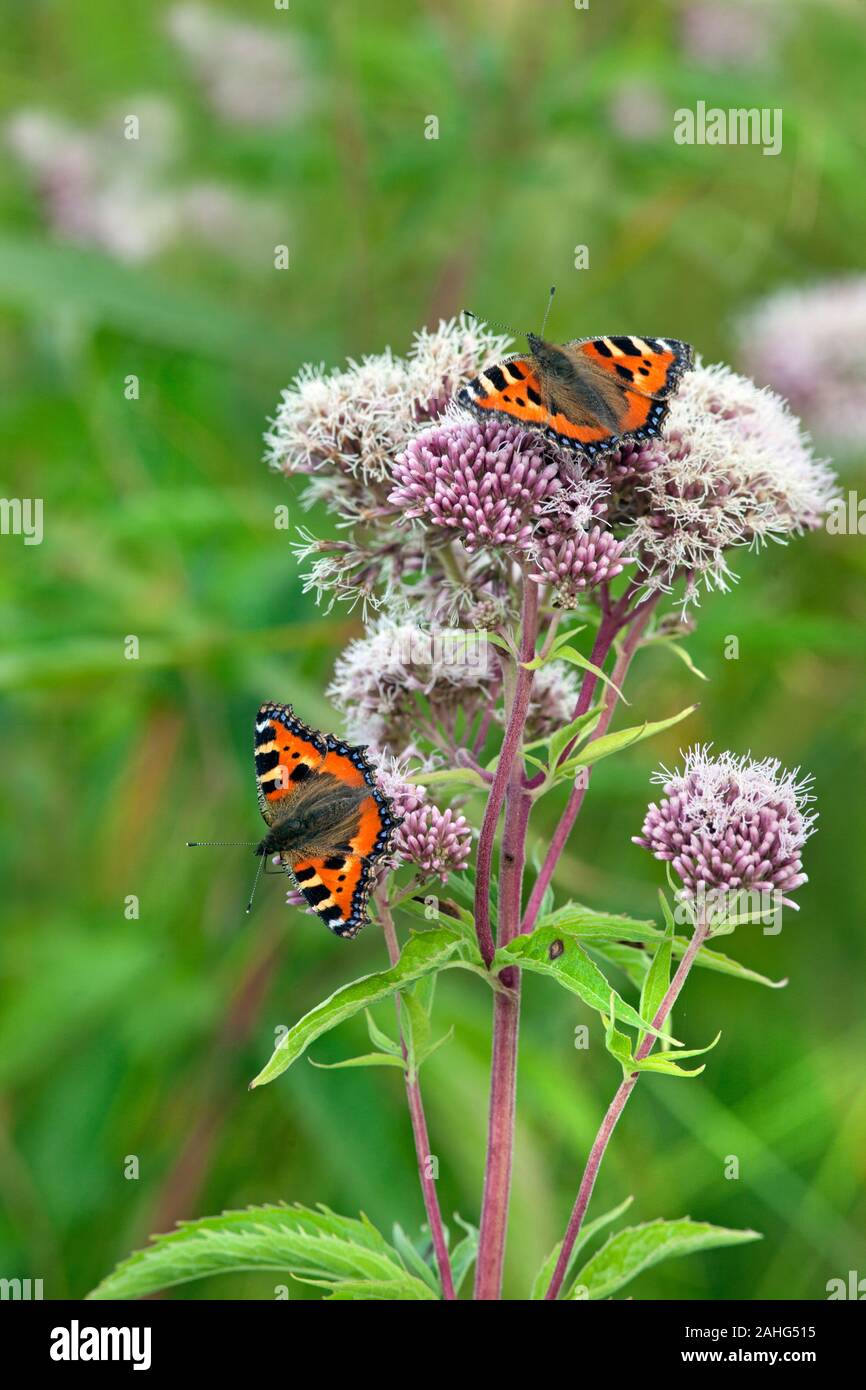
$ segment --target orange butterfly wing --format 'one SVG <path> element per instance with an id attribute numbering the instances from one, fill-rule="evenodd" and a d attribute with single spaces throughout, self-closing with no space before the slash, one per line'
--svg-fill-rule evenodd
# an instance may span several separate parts
<path id="1" fill-rule="evenodd" d="M 491 416 L 512 424 L 539 429 L 591 457 L 610 452 L 627 440 L 652 438 L 659 434 L 668 409 L 666 401 L 692 363 L 692 349 L 688 344 L 672 339 L 642 338 L 634 335 L 574 340 L 562 349 L 571 359 L 576 378 L 581 375 L 581 363 L 585 358 L 583 372 L 604 373 L 616 390 L 606 389 L 615 404 L 616 428 L 586 411 L 577 419 L 551 401 L 552 392 L 545 385 L 532 358 L 517 356 L 487 368 L 458 391 L 457 401 L 483 419 Z"/>
<path id="2" fill-rule="evenodd" d="M 275 804 L 292 795 L 299 783 L 320 769 L 327 752 L 326 738 L 297 719 L 290 705 L 267 703 L 260 707 L 255 723 L 255 764 L 258 798 L 263 817 L 268 824 L 273 824 L 277 814 Z"/>
<path id="3" fill-rule="evenodd" d="M 349 745 L 331 735 L 325 735 L 327 752 L 320 770 L 334 775 L 345 785 L 356 786 L 369 785 L 370 795 L 361 802 L 358 809 L 359 823 L 356 833 L 348 842 L 352 852 L 372 862 L 388 852 L 400 819 L 394 814 L 393 804 L 379 789 L 364 747 Z"/>
<path id="4" fill-rule="evenodd" d="M 549 413 L 544 403 L 542 386 L 532 361 L 524 357 L 515 357 L 490 367 L 466 384 L 457 394 L 457 402 L 472 409 L 480 415 L 501 415 L 509 417 L 508 423 L 521 423 L 545 428 L 549 422 Z"/>
<path id="5" fill-rule="evenodd" d="M 262 815 L 271 824 L 277 815 L 275 804 L 292 795 L 301 781 L 328 773 L 349 787 L 369 786 L 369 794 L 358 805 L 358 827 L 345 846 L 335 846 L 329 857 L 312 856 L 298 860 L 290 871 L 306 901 L 336 935 L 353 938 L 367 921 L 366 904 L 375 879 L 377 862 L 390 851 L 399 819 L 390 800 L 380 791 L 363 747 L 349 745 L 330 734 L 321 734 L 298 721 L 290 705 L 268 704 L 261 706 L 256 721 L 256 776 Z"/>
<path id="6" fill-rule="evenodd" d="M 365 908 L 374 875 L 368 862 L 357 856 L 336 851 L 327 858 L 313 857 L 298 862 L 291 871 L 299 890 L 308 903 L 335 934 L 349 938 L 356 936 L 367 919 Z"/>
<path id="7" fill-rule="evenodd" d="M 692 366 L 693 351 L 689 344 L 673 339 L 641 338 L 635 334 L 602 338 L 576 340 L 566 345 L 568 349 L 576 350 L 596 366 L 607 372 L 629 390 L 662 400 L 670 396 L 676 388 L 683 373 Z"/>

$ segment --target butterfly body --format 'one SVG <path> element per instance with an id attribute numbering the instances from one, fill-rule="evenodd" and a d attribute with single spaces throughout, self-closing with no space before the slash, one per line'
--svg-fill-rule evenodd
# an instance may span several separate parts
<path id="1" fill-rule="evenodd" d="M 279 853 L 288 866 L 296 858 L 310 853 L 323 854 L 349 849 L 349 837 L 355 832 L 360 804 L 369 794 L 366 788 L 345 789 L 338 779 L 329 774 L 322 774 L 299 786 L 289 801 L 289 808 L 282 816 L 280 812 L 254 852 L 259 855 Z"/>
<path id="2" fill-rule="evenodd" d="M 261 706 L 255 722 L 255 762 L 259 805 L 269 830 L 255 849 L 256 855 L 277 855 L 303 896 L 335 935 L 355 937 L 367 919 L 366 906 L 378 863 L 390 850 L 399 819 L 391 802 L 379 789 L 364 747 L 348 745 L 334 736 L 311 729 L 296 718 L 290 705 L 270 703 Z"/>
<path id="3" fill-rule="evenodd" d="M 643 338 L 633 334 L 580 339 L 561 345 L 553 344 L 536 334 L 527 334 L 528 350 L 487 368 L 458 391 L 457 400 L 481 419 L 490 418 L 541 430 L 563 445 L 590 458 L 605 455 L 630 440 L 645 441 L 660 434 L 670 399 L 684 372 L 692 367 L 693 351 L 690 345 L 675 339 Z"/>

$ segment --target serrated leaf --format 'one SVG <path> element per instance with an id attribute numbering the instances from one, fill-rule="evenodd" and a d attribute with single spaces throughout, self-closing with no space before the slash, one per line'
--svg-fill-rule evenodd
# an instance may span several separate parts
<path id="1" fill-rule="evenodd" d="M 439 1297 L 418 1279 L 414 1279 L 410 1286 L 405 1280 L 379 1281 L 366 1280 L 344 1281 L 332 1286 L 325 1301 L 411 1301 L 432 1300 Z"/>
<path id="2" fill-rule="evenodd" d="M 563 1283 L 567 1284 L 573 1264 L 581 1251 L 598 1231 L 614 1221 L 625 1212 L 635 1199 L 630 1195 L 620 1205 L 583 1225 L 575 1243 Z M 535 1277 L 530 1294 L 530 1300 L 537 1301 L 543 1299 L 552 1278 L 562 1245 L 560 1240 L 540 1267 Z"/>
<path id="3" fill-rule="evenodd" d="M 662 938 L 664 933 L 652 922 L 599 912 L 579 904 L 570 903 L 539 918 L 538 928 L 554 926 L 583 941 L 601 954 L 607 954 L 605 942 L 634 942 L 640 944 L 655 944 Z M 695 961 L 696 965 L 772 988 L 782 988 L 788 981 L 784 979 L 775 981 L 704 945 L 700 950 Z M 673 937 L 673 953 L 678 959 L 688 947 L 688 941 L 680 937 Z M 610 956 L 618 965 L 623 963 L 614 956 Z M 665 899 L 663 910 L 670 912 Z"/>
<path id="4" fill-rule="evenodd" d="M 704 1250 L 747 1243 L 762 1237 L 757 1232 L 719 1227 L 682 1218 L 674 1221 L 659 1220 L 623 1230 L 612 1236 L 600 1250 L 595 1253 L 577 1274 L 574 1287 L 587 1289 L 590 1300 L 600 1300 L 611 1296 L 648 1268 L 664 1260 Z"/>
<path id="5" fill-rule="evenodd" d="M 272 1270 L 336 1290 L 342 1287 L 347 1297 L 361 1296 L 352 1290 L 380 1284 L 392 1290 L 388 1296 L 414 1299 L 435 1297 L 428 1286 L 406 1269 L 399 1255 L 368 1220 L 342 1217 L 324 1207 L 314 1210 L 305 1207 L 275 1205 L 225 1213 L 184 1224 L 172 1232 L 154 1237 L 152 1243 L 125 1260 L 87 1296 L 91 1299 L 131 1299 L 214 1274 L 240 1270 Z"/>
<path id="6" fill-rule="evenodd" d="M 590 960 L 577 941 L 556 927 L 539 928 L 530 935 L 522 935 L 498 950 L 491 967 L 492 973 L 511 965 L 549 976 L 601 1013 L 608 1013 L 610 1006 L 611 986 L 599 968 Z M 622 1022 L 639 1030 L 644 1029 L 660 1036 L 648 1020 L 643 1019 L 634 1008 L 613 991 L 618 1016 Z"/>
<path id="7" fill-rule="evenodd" d="M 296 1023 L 280 1041 L 267 1064 L 253 1080 L 250 1089 L 269 1083 L 295 1062 L 315 1039 L 372 1004 L 393 994 L 422 976 L 441 969 L 457 954 L 465 939 L 457 932 L 439 925 L 430 931 L 412 934 L 405 944 L 398 962 L 390 969 L 363 977 L 340 988 Z"/>
<path id="8" fill-rule="evenodd" d="M 571 902 L 539 918 L 537 931 L 549 927 L 555 927 L 581 939 L 594 940 L 631 940 L 643 943 L 656 940 L 662 935 L 652 921 L 599 911 L 581 904 Z"/>

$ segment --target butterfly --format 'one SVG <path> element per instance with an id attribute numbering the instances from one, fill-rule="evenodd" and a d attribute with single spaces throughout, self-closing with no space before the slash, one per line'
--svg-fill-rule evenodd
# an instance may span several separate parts
<path id="1" fill-rule="evenodd" d="M 485 369 L 457 392 L 457 401 L 481 419 L 492 417 L 545 432 L 559 443 L 592 459 L 616 450 L 623 442 L 648 440 L 659 435 L 669 407 L 669 400 L 684 373 L 693 366 L 693 347 L 677 339 L 625 335 L 579 339 L 557 346 L 539 335 L 527 333 L 528 352 L 515 355 Z"/>
<path id="2" fill-rule="evenodd" d="M 364 746 L 352 746 L 329 734 L 310 729 L 295 716 L 290 704 L 262 704 L 255 722 L 255 766 L 259 805 L 269 830 L 255 850 L 261 857 L 277 854 L 305 900 L 337 936 L 355 937 L 367 920 L 366 904 L 376 873 L 376 864 L 390 851 L 400 819 L 391 801 L 378 787 Z"/>
<path id="3" fill-rule="evenodd" d="M 261 705 L 255 720 L 254 756 L 259 807 L 269 830 L 254 847 L 261 860 L 253 887 L 253 894 L 263 867 L 272 856 L 277 856 L 302 896 L 334 934 L 353 939 L 368 920 L 366 905 L 380 862 L 390 851 L 401 819 L 392 801 L 379 789 L 364 746 L 352 746 L 330 734 L 311 729 L 296 717 L 290 704 L 268 703 Z M 189 846 L 247 842 L 188 842 Z"/>

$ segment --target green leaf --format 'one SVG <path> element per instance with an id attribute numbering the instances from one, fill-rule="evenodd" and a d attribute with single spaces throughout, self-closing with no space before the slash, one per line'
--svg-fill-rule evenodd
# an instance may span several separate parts
<path id="1" fill-rule="evenodd" d="M 541 917 L 537 929 L 553 926 L 585 942 L 600 953 L 607 955 L 606 942 L 633 942 L 641 944 L 656 944 L 665 935 L 652 922 L 600 912 L 579 904 L 570 903 Z M 696 965 L 772 988 L 783 988 L 788 980 L 774 980 L 709 947 L 702 947 L 695 961 Z M 688 947 L 688 940 L 674 936 L 672 943 L 673 954 L 679 959 Z M 666 898 L 662 904 L 667 920 L 672 920 Z M 609 956 L 615 963 L 622 966 L 622 961 L 615 956 Z"/>
<path id="2" fill-rule="evenodd" d="M 639 1030 L 644 1029 L 660 1036 L 652 1025 L 614 991 L 605 977 L 576 941 L 556 927 L 538 928 L 530 935 L 521 935 L 497 952 L 490 971 L 495 972 L 511 965 L 550 976 L 598 1011 L 606 1014 L 610 1008 L 611 993 L 615 996 L 617 1013 L 621 1021 Z"/>
<path id="3" fill-rule="evenodd" d="M 584 1247 L 599 1230 L 614 1221 L 626 1211 L 633 1201 L 633 1197 L 629 1196 L 620 1205 L 583 1226 L 575 1242 L 563 1284 L 566 1285 L 575 1261 Z M 557 1263 L 562 1245 L 560 1240 L 541 1266 L 534 1279 L 529 1299 L 535 1301 L 543 1299 Z"/>
<path id="4" fill-rule="evenodd" d="M 586 624 L 574 628 L 569 632 L 556 635 L 547 653 L 543 656 L 538 656 L 529 662 L 521 663 L 527 670 L 535 670 L 559 658 L 559 654 L 562 648 L 568 644 L 576 637 L 585 630 Z"/>
<path id="5" fill-rule="evenodd" d="M 602 1016 L 605 1022 L 605 1045 L 607 1050 L 621 1065 L 624 1077 L 628 1075 L 634 1070 L 634 1059 L 630 1039 L 615 1028 L 616 1014 L 616 996 L 612 990 L 610 998 L 610 1014 L 608 1018 Z M 643 1033 L 638 1036 L 643 1037 Z"/>
<path id="6" fill-rule="evenodd" d="M 395 1248 L 400 1255 L 407 1268 L 411 1270 L 430 1287 L 437 1297 L 441 1297 L 441 1289 L 437 1271 L 433 1269 L 400 1225 L 395 1222 L 392 1228 L 392 1240 Z"/>
<path id="7" fill-rule="evenodd" d="M 773 989 L 784 988 L 788 982 L 787 978 L 773 980 L 766 976 L 745 966 L 738 961 L 708 947 L 701 947 L 695 961 L 695 965 L 763 985 Z M 674 943 L 674 949 L 677 955 L 681 956 L 687 948 L 688 943 L 677 937 Z"/>
<path id="8" fill-rule="evenodd" d="M 370 1054 L 365 1054 L 328 1064 L 315 1061 L 312 1057 L 308 1059 L 313 1066 L 319 1069 L 339 1069 L 384 1066 L 404 1069 L 406 1065 L 401 1057 L 397 1057 L 387 1053 L 375 1052 Z"/>
<path id="9" fill-rule="evenodd" d="M 690 715 L 699 707 L 694 704 L 667 719 L 658 721 L 651 721 L 606 735 L 590 742 L 581 750 L 580 757 L 575 760 L 570 759 L 561 769 L 562 778 L 573 776 L 579 767 L 585 767 L 596 763 L 602 759 L 640 742 L 679 723 Z"/>
<path id="10" fill-rule="evenodd" d="M 574 1289 L 586 1289 L 591 1300 L 605 1299 L 617 1292 L 643 1271 L 664 1260 L 702 1250 L 747 1243 L 761 1238 L 760 1234 L 752 1230 L 741 1230 L 719 1227 L 683 1218 L 671 1221 L 659 1220 L 623 1230 L 612 1236 L 600 1250 L 595 1253 L 577 1274 L 574 1287 L 569 1293 L 568 1298 L 575 1298 Z"/>
<path id="11" fill-rule="evenodd" d="M 420 902 L 420 895 L 407 898 L 400 904 L 400 910 L 405 911 L 429 924 L 434 922 L 459 935 L 467 942 L 477 949 L 477 940 L 472 913 L 459 904 L 436 893 L 426 894 Z M 435 904 L 426 902 L 426 898 L 435 898 Z M 482 960 L 478 954 L 478 964 Z"/>
<path id="12" fill-rule="evenodd" d="M 445 769 L 429 772 L 419 772 L 411 775 L 408 780 L 425 786 L 434 785 L 440 788 L 468 788 L 486 791 L 489 783 L 475 770 L 467 767 L 460 768 Z"/>
<path id="13" fill-rule="evenodd" d="M 683 1059 L 702 1055 L 715 1047 L 720 1040 L 721 1032 L 719 1032 L 711 1043 L 702 1048 L 680 1050 L 676 1054 L 666 1053 L 651 1053 L 644 1059 L 634 1064 L 633 1068 L 642 1071 L 650 1071 L 668 1075 L 690 1077 L 694 1077 L 701 1074 L 705 1067 L 690 1069 L 683 1068 L 679 1064 Z"/>
<path id="14" fill-rule="evenodd" d="M 689 652 L 684 646 L 680 645 L 681 639 L 669 636 L 653 636 L 644 639 L 643 646 L 659 645 L 664 647 L 683 662 L 687 669 L 700 679 L 707 682 L 710 678 L 696 666 Z"/>
<path id="15" fill-rule="evenodd" d="M 396 965 L 387 970 L 369 975 L 342 987 L 308 1013 L 288 1031 L 274 1050 L 270 1060 L 250 1084 L 252 1089 L 272 1081 L 301 1056 L 315 1039 L 379 1000 L 388 997 L 422 976 L 441 969 L 455 956 L 464 941 L 459 933 L 438 925 L 430 931 L 410 934 Z"/>
<path id="16" fill-rule="evenodd" d="M 380 1051 L 402 1059 L 402 1049 L 400 1043 L 390 1037 L 377 1026 L 369 1009 L 365 1011 L 369 1036 L 374 1046 Z"/>
<path id="17" fill-rule="evenodd" d="M 643 943 L 658 940 L 662 934 L 652 921 L 598 911 L 579 903 L 569 903 L 539 918 L 537 931 L 550 926 L 576 937 L 590 941 L 601 940 L 629 940 Z"/>
<path id="18" fill-rule="evenodd" d="M 420 1000 L 415 997 L 412 991 L 405 991 L 400 993 L 401 1010 L 400 1015 L 401 1029 L 407 1049 L 408 1061 L 408 1076 L 413 1080 L 428 1043 L 430 1031 L 430 1019 Z"/>
<path id="19" fill-rule="evenodd" d="M 570 646 L 564 646 L 557 649 L 556 660 L 564 660 L 594 674 L 601 681 L 615 691 L 618 697 L 627 705 L 629 704 L 619 687 L 607 676 L 603 670 L 581 654 L 577 649 Z"/>
<path id="20" fill-rule="evenodd" d="M 422 1284 L 420 1280 L 415 1279 L 411 1286 L 402 1280 L 382 1281 L 359 1280 L 353 1281 L 343 1281 L 338 1284 L 333 1285 L 327 1301 L 409 1301 L 429 1300 L 437 1297 Z M 317 1281 L 303 1281 L 312 1283 Z"/>
<path id="21" fill-rule="evenodd" d="M 674 926 L 672 918 L 664 937 L 659 943 L 643 985 L 639 1007 L 641 1015 L 650 1019 L 654 1019 L 667 991 L 670 981 L 670 974 Z M 661 1031 L 666 1031 L 664 1023 Z M 642 1038 L 637 1041 L 639 1047 Z"/>
<path id="22" fill-rule="evenodd" d="M 596 959 L 602 968 L 612 965 L 623 971 L 639 993 L 642 989 L 651 960 L 649 952 L 637 943 L 614 941 L 607 941 L 600 945 L 588 942 L 586 948 L 592 959 Z"/>
<path id="23" fill-rule="evenodd" d="M 479 1233 L 478 1228 L 464 1221 L 455 1213 L 455 1221 L 462 1227 L 466 1234 L 455 1246 L 450 1253 L 450 1262 L 455 1292 L 459 1294 L 463 1282 L 477 1255 L 479 1239 Z"/>
<path id="24" fill-rule="evenodd" d="M 504 651 L 516 661 L 519 656 L 518 650 L 514 643 L 502 635 L 491 630 L 487 630 L 487 641 Z"/>
<path id="25" fill-rule="evenodd" d="M 398 1253 L 364 1216 L 359 1220 L 342 1217 L 324 1207 L 314 1210 L 300 1206 L 273 1205 L 237 1211 L 182 1224 L 176 1231 L 154 1237 L 153 1243 L 124 1261 L 87 1296 L 91 1299 L 134 1299 L 202 1277 L 236 1270 L 270 1270 L 329 1287 L 333 1297 L 366 1297 L 360 1290 L 369 1288 L 369 1297 L 434 1298 L 429 1286 L 407 1270 Z M 386 1295 L 372 1291 L 376 1288 L 390 1290 Z"/>
<path id="26" fill-rule="evenodd" d="M 551 772 L 555 771 L 556 767 L 563 752 L 572 740 L 578 739 L 578 735 L 588 736 L 595 728 L 601 716 L 601 710 L 595 708 L 578 717 L 552 735 L 549 740 L 548 765 Z"/>

